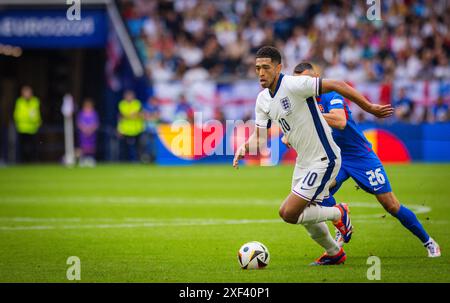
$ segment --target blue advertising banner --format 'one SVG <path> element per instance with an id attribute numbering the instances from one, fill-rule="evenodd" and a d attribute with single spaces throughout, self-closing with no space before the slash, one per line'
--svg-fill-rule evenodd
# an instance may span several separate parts
<path id="1" fill-rule="evenodd" d="M 12 10 L 0 11 L 0 44 L 5 44 L 27 48 L 69 48 L 92 47 L 102 47 L 106 45 L 108 27 L 107 16 L 104 10 L 81 10 L 81 20 L 68 20 L 66 16 L 66 10 L 62 9 L 46 10 Z"/>
<path id="2" fill-rule="evenodd" d="M 383 125 L 371 123 L 361 123 L 360 128 L 371 143 L 373 150 L 383 163 L 435 162 L 450 162 L 450 123 L 421 124 L 417 125 L 398 123 L 387 125 Z M 239 146 L 240 144 L 231 144 L 236 138 L 234 132 L 227 131 L 217 138 L 218 142 L 213 148 L 208 149 L 208 138 L 211 134 L 200 130 L 196 131 L 194 126 L 186 132 L 178 131 L 173 131 L 171 124 L 163 124 L 158 127 L 157 146 L 157 163 L 163 165 L 186 165 L 206 163 L 219 163 L 231 165 L 235 148 L 229 150 L 229 146 Z M 297 155 L 293 149 L 287 149 L 285 145 L 281 143 L 281 131 L 276 131 L 277 126 L 273 125 L 271 129 L 273 130 L 271 145 L 279 149 L 277 153 L 271 155 L 272 159 L 267 159 L 256 157 L 242 161 L 249 165 L 258 165 L 262 163 L 269 165 L 281 163 L 294 163 Z M 200 153 L 194 153 L 197 146 Z M 273 135 L 279 134 L 279 137 Z"/>
<path id="3" fill-rule="evenodd" d="M 404 152 L 408 154 L 411 161 L 422 162 L 450 162 L 450 123 L 436 123 L 432 124 L 426 123 L 417 125 L 405 124 L 400 122 L 390 125 L 378 125 L 371 123 L 360 124 L 360 129 L 364 130 L 366 135 L 371 143 L 376 145 L 376 152 L 382 161 L 388 161 L 392 158 Z M 371 138 L 367 133 L 371 131 L 378 134 Z M 380 130 L 385 131 L 380 134 Z"/>

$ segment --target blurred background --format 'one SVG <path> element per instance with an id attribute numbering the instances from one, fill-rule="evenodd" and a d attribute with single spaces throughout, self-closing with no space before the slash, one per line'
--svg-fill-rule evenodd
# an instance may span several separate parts
<path id="1" fill-rule="evenodd" d="M 212 163 L 230 161 L 230 156 L 178 155 L 171 144 L 173 137 L 169 124 L 181 118 L 194 123 L 194 112 L 201 112 L 203 120 L 252 119 L 255 99 L 260 89 L 254 70 L 255 51 L 262 45 L 274 45 L 283 52 L 283 73 L 291 74 L 295 65 L 302 61 L 311 61 L 325 78 L 343 79 L 359 90 L 375 103 L 395 105 L 395 115 L 390 119 L 376 120 L 350 103 L 354 118 L 360 124 L 383 162 L 450 162 L 450 6 L 447 0 L 382 0 L 373 2 L 379 4 L 381 20 L 369 20 L 366 13 L 370 6 L 364 1 L 292 1 L 287 0 L 229 1 L 176 0 L 172 1 L 132 0 L 83 0 L 78 21 L 73 7 L 64 0 L 0 0 L 0 165 L 33 162 L 55 162 L 93 166 L 98 161 L 117 161 L 166 164 Z M 295 154 L 282 146 L 278 161 L 293 162 Z M 224 142 L 232 140 L 232 134 L 224 133 Z"/>

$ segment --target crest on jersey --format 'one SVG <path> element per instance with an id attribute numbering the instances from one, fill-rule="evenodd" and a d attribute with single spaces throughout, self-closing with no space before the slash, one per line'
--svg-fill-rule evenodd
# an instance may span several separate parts
<path id="1" fill-rule="evenodd" d="M 291 103 L 288 97 L 285 97 L 280 100 L 280 104 L 282 108 L 285 112 L 286 115 L 288 115 L 292 112 Z"/>

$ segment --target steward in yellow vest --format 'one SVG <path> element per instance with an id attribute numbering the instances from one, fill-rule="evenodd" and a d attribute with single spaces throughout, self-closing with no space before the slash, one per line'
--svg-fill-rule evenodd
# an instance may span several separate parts
<path id="1" fill-rule="evenodd" d="M 39 160 L 38 153 L 38 141 L 37 134 L 42 122 L 40 110 L 40 102 L 38 98 L 34 96 L 31 87 L 27 86 L 24 86 L 21 91 L 21 96 L 16 101 L 13 115 L 17 134 L 16 148 L 17 156 L 16 158 L 18 162 L 33 162 Z"/>
<path id="2" fill-rule="evenodd" d="M 32 96 L 32 92 L 27 92 L 27 89 L 32 90 L 26 86 L 23 90 L 22 96 L 17 99 L 15 104 L 14 117 L 15 124 L 17 132 L 21 134 L 28 134 L 33 135 L 37 133 L 42 123 L 40 111 L 40 102 L 38 98 L 34 96 Z"/>
<path id="3" fill-rule="evenodd" d="M 119 102 L 119 113 L 120 115 L 118 123 L 118 131 L 120 135 L 131 137 L 137 136 L 144 131 L 144 120 L 141 113 L 142 106 L 139 100 L 132 98 L 134 99 L 125 99 Z"/>
<path id="4" fill-rule="evenodd" d="M 143 133 L 145 124 L 143 115 L 141 102 L 135 98 L 134 92 L 130 91 L 126 91 L 123 100 L 119 102 L 118 108 L 119 110 L 119 118 L 117 128 L 117 130 L 120 136 L 121 145 L 120 152 L 120 160 L 134 161 L 138 161 L 140 157 L 140 135 Z"/>

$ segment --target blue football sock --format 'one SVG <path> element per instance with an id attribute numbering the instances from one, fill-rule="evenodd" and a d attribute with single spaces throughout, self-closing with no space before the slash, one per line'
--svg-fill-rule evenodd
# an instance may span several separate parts
<path id="1" fill-rule="evenodd" d="M 430 238 L 426 231 L 424 229 L 422 225 L 419 221 L 416 216 L 411 210 L 406 207 L 402 205 L 401 205 L 399 210 L 397 214 L 394 215 L 402 224 L 405 227 L 410 231 L 424 243 L 426 243 Z"/>
<path id="2" fill-rule="evenodd" d="M 334 197 L 331 195 L 330 194 L 329 198 L 324 199 L 321 204 L 321 206 L 327 207 L 331 207 L 335 205 L 336 205 L 336 201 Z"/>

